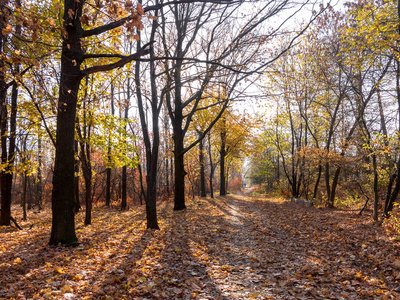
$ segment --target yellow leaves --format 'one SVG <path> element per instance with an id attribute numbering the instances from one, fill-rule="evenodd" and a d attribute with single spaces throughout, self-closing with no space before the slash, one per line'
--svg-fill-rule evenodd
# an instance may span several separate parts
<path id="1" fill-rule="evenodd" d="M 77 281 L 82 280 L 83 277 L 82 276 L 77 274 L 77 275 L 74 276 L 74 280 Z"/>
<path id="2" fill-rule="evenodd" d="M 18 257 L 12 261 L 14 262 L 12 263 L 16 264 L 20 264 L 22 261 L 20 257 Z"/>
<path id="3" fill-rule="evenodd" d="M 57 273 L 60 274 L 64 274 L 65 272 L 62 267 L 60 267 L 54 266 L 53 270 Z"/>
<path id="4" fill-rule="evenodd" d="M 63 291 L 65 293 L 69 293 L 73 292 L 73 290 L 70 286 L 66 285 L 65 285 L 61 287 L 61 291 Z"/>

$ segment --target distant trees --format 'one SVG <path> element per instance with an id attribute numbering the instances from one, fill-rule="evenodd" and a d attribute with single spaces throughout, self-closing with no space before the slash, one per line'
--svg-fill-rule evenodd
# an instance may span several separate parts
<path id="1" fill-rule="evenodd" d="M 393 110 L 398 99 L 396 83 L 397 79 L 396 63 L 398 54 L 392 41 L 398 40 L 397 31 L 398 21 L 394 16 L 396 5 L 387 1 L 348 3 L 348 11 L 344 14 L 331 9 L 319 19 L 297 47 L 289 51 L 275 64 L 273 72 L 269 73 L 268 80 L 271 84 L 268 93 L 275 95 L 277 115 L 273 114 L 264 135 L 264 149 L 279 155 L 283 171 L 290 186 L 292 197 L 302 196 L 313 199 L 324 199 L 326 205 L 334 206 L 339 198 L 355 197 L 356 193 L 370 199 L 369 195 L 373 195 L 374 202 L 374 219 L 378 219 L 378 209 L 383 207 L 386 214 L 397 195 L 395 179 L 398 169 L 396 165 L 398 155 L 397 151 L 389 146 L 389 141 L 395 140 L 400 127 L 395 121 Z M 270 159 L 266 163 L 276 165 L 279 161 Z M 321 185 L 324 187 L 324 192 L 317 188 Z M 381 146 L 388 150 L 383 152 Z M 339 195 L 337 189 L 341 186 Z"/>

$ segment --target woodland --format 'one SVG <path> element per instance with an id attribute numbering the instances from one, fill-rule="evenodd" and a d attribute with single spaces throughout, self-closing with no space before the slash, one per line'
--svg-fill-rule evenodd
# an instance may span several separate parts
<path id="1" fill-rule="evenodd" d="M 384 0 L 336 2 L 277 0 L 80 0 L 48 1 L 0 0 L 0 146 L 0 299 L 394 299 L 399 298 L 400 262 L 400 213 L 399 209 L 400 169 L 400 1 Z"/>

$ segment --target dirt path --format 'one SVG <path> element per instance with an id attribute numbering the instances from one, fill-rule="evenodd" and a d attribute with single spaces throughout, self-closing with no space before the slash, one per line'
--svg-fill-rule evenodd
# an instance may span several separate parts
<path id="1" fill-rule="evenodd" d="M 304 207 L 299 204 L 281 200 L 270 200 L 231 195 L 214 199 L 206 198 L 190 200 L 185 211 L 173 212 L 171 202 L 161 204 L 159 208 L 160 231 L 144 231 L 144 207 L 138 207 L 127 212 L 98 208 L 93 211 L 93 226 L 82 227 L 83 213 L 78 214 L 77 229 L 82 244 L 78 248 L 51 247 L 47 245 L 50 228 L 49 211 L 30 216 L 29 223 L 21 223 L 28 230 L 15 231 L 0 227 L 0 299 L 169 299 L 216 299 L 220 300 L 253 299 L 399 299 L 400 295 L 394 291 L 400 284 L 400 248 L 398 243 L 387 236 L 382 227 L 375 226 L 368 217 L 358 216 L 354 213 Z"/>
<path id="2" fill-rule="evenodd" d="M 210 251 L 214 261 L 208 269 L 209 273 L 217 272 L 214 282 L 220 289 L 219 299 L 374 299 L 383 297 L 396 298 L 400 296 L 391 290 L 396 288 L 400 278 L 395 261 L 400 253 L 398 244 L 389 241 L 380 228 L 370 223 L 367 218 L 348 213 L 304 207 L 296 203 L 284 202 L 272 202 L 237 196 L 230 196 L 214 200 L 205 200 L 222 213 L 219 220 L 213 224 L 216 235 L 207 243 L 208 249 L 219 249 L 215 251 Z M 215 295 L 204 294 L 206 299 L 214 299 Z"/>

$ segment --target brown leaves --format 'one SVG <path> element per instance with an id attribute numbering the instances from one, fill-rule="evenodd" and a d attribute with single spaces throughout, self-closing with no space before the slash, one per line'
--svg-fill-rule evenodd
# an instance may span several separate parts
<path id="1" fill-rule="evenodd" d="M 300 299 L 322 298 L 369 299 L 399 296 L 392 290 L 400 279 L 397 271 L 399 247 L 395 242 L 388 241 L 382 228 L 377 228 L 350 213 L 316 209 L 310 210 L 283 200 L 260 200 L 236 196 L 215 199 L 203 198 L 188 202 L 186 211 L 172 212 L 172 202 L 163 202 L 159 208 L 160 231 L 145 231 L 145 207 L 136 207 L 126 212 L 96 207 L 93 212 L 93 226 L 82 227 L 84 213 L 77 214 L 77 232 L 82 243 L 78 248 L 51 247 L 47 246 L 51 222 L 49 209 L 28 216 L 30 221 L 21 224 L 25 229 L 33 225 L 31 230 L 16 232 L 1 228 L 0 271 L 0 298 L 83 299 L 100 299 L 108 297 L 119 299 Z M 13 207 L 19 221 L 20 207 Z"/>
<path id="2" fill-rule="evenodd" d="M 139 3 L 137 3 L 136 12 L 137 10 L 138 14 L 142 16 L 143 15 L 145 15 L 145 13 L 143 9 L 141 4 Z"/>

